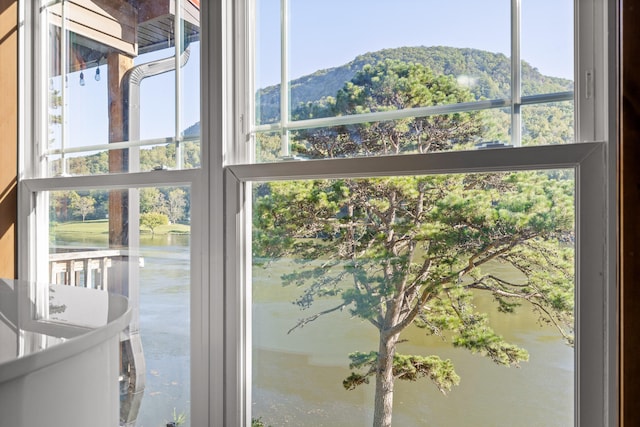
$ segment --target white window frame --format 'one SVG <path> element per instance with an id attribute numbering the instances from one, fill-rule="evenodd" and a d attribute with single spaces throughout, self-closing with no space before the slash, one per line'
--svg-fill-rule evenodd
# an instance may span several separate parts
<path id="1" fill-rule="evenodd" d="M 202 148 L 202 167 L 198 169 L 119 173 L 90 176 L 67 176 L 47 177 L 46 156 L 52 154 L 63 154 L 87 151 L 120 149 L 172 142 L 176 144 L 178 153 L 180 143 L 191 139 L 184 139 L 178 131 L 181 127 L 179 110 L 181 77 L 179 72 L 180 56 L 176 56 L 176 105 L 175 124 L 176 134 L 172 138 L 114 143 L 110 145 L 81 147 L 59 151 L 46 152 L 46 120 L 47 114 L 42 97 L 46 95 L 48 79 L 43 78 L 42 65 L 46 59 L 41 49 L 47 30 L 40 28 L 39 1 L 19 0 L 20 35 L 19 62 L 21 80 L 19 88 L 20 106 L 18 209 L 18 216 L 21 220 L 18 225 L 18 278 L 39 283 L 49 282 L 48 271 L 48 191 L 108 189 L 112 190 L 148 187 L 189 186 L 191 190 L 191 230 L 203 230 L 191 234 L 190 241 L 191 266 L 190 271 L 190 352 L 191 366 L 190 409 L 192 426 L 209 425 L 209 302 L 209 290 L 206 286 L 209 248 L 207 238 L 209 232 L 205 221 L 208 210 L 208 149 Z M 204 113 L 206 97 L 203 90 L 201 96 Z M 205 17 L 207 2 L 203 2 L 202 18 Z M 203 59 L 201 70 L 209 70 Z M 203 83 L 208 81 L 203 71 Z M 182 161 L 177 153 L 177 162 Z M 212 85 L 205 83 L 205 88 Z M 181 19 L 178 12 L 177 20 Z"/>
<path id="2" fill-rule="evenodd" d="M 251 140 L 256 131 L 280 130 L 284 136 L 292 127 L 305 124 L 284 121 L 278 124 L 252 128 L 253 112 L 252 60 L 254 51 L 249 35 L 255 21 L 248 1 L 236 2 L 235 16 L 227 1 L 226 22 L 234 22 L 238 30 L 233 51 L 236 55 L 227 58 L 235 61 L 237 75 L 246 76 L 229 84 L 236 92 L 235 126 L 227 136 L 224 199 L 225 213 L 210 211 L 209 224 L 224 223 L 224 245 L 218 249 L 225 260 L 224 270 L 210 271 L 210 282 L 224 282 L 224 289 L 218 290 L 217 305 L 212 310 L 224 310 L 225 316 L 216 334 L 226 344 L 220 352 L 211 354 L 211 366 L 219 370 L 223 379 L 212 391 L 212 396 L 222 396 L 223 412 L 215 414 L 212 425 L 247 426 L 251 425 L 251 329 L 250 308 L 251 256 L 250 244 L 251 192 L 246 190 L 253 181 L 366 177 L 395 175 L 458 173 L 563 168 L 575 169 L 576 200 L 576 325 L 575 370 L 575 426 L 617 426 L 616 331 L 615 211 L 615 162 L 616 152 L 615 117 L 615 54 L 616 0 L 575 0 L 575 89 L 574 93 L 576 144 L 489 150 L 470 152 L 453 152 L 368 158 L 291 161 L 252 165 Z M 223 52 L 229 47 L 222 36 L 219 46 Z M 218 163 L 212 158 L 213 172 L 219 177 Z M 512 7 L 519 7 L 521 0 L 512 0 Z"/>
<path id="3" fill-rule="evenodd" d="M 238 86 L 244 97 L 241 101 L 244 107 L 241 133 L 248 133 L 246 141 L 251 141 L 257 134 L 265 132 L 279 132 L 281 136 L 280 159 L 291 160 L 290 132 L 298 130 L 420 117 L 501 108 L 509 108 L 510 124 L 510 146 L 519 147 L 522 143 L 522 107 L 529 105 L 541 105 L 556 102 L 583 99 L 581 106 L 582 110 L 576 115 L 575 140 L 581 142 L 605 140 L 604 127 L 597 124 L 595 110 L 599 105 L 595 104 L 595 64 L 602 59 L 596 46 L 584 44 L 577 51 L 574 69 L 583 69 L 575 75 L 580 75 L 582 81 L 574 91 L 522 95 L 521 26 L 521 4 L 523 0 L 510 0 L 510 97 L 461 103 L 409 108 L 397 110 L 331 117 L 296 120 L 289 119 L 292 110 L 289 100 L 289 84 L 280 84 L 280 120 L 270 124 L 247 125 L 255 122 L 253 103 L 257 88 L 252 85 L 256 78 L 252 73 L 252 59 L 255 48 L 249 37 L 240 48 L 247 48 L 245 56 L 247 75 L 245 86 Z M 292 0 L 279 0 L 281 13 L 280 81 L 289 82 L 289 5 Z M 585 22 L 592 19 L 591 24 L 581 27 L 576 24 L 576 36 L 587 31 L 593 33 L 601 28 L 594 20 L 595 10 L 588 7 L 596 4 L 590 1 L 577 1 L 575 5 L 575 16 Z M 241 1 L 240 8 L 244 8 L 245 19 L 239 24 L 246 26 L 245 34 L 250 32 L 256 18 L 251 17 L 252 8 Z M 253 162 L 253 157 L 249 153 L 234 159 L 240 162 Z"/>
<path id="4" fill-rule="evenodd" d="M 615 289 L 611 289 L 607 277 L 607 249 L 603 238 L 607 230 L 606 210 L 602 203 L 606 194 L 604 172 L 606 168 L 605 142 L 551 146 L 425 154 L 413 156 L 390 156 L 374 158 L 310 161 L 288 165 L 274 164 L 228 166 L 226 174 L 227 201 L 226 227 L 227 257 L 226 274 L 227 286 L 225 300 L 227 311 L 237 311 L 227 318 L 225 361 L 227 399 L 237 398 L 236 402 L 231 402 L 223 425 L 250 425 L 251 373 L 251 304 L 249 286 L 251 278 L 251 259 L 250 242 L 245 242 L 251 233 L 246 230 L 250 223 L 250 209 L 245 208 L 252 198 L 248 183 L 255 181 L 370 177 L 379 176 L 444 174 L 566 168 L 575 169 L 576 197 L 576 300 L 575 393 L 577 403 L 575 417 L 577 426 L 606 426 L 608 406 L 607 401 L 610 390 L 609 352 L 610 340 L 615 340 L 615 330 L 611 332 L 610 312 L 615 301 Z"/>
<path id="5" fill-rule="evenodd" d="M 155 172 L 55 178 L 23 179 L 19 184 L 19 216 L 22 220 L 19 225 L 20 244 L 19 249 L 19 277 L 38 283 L 48 283 L 48 266 L 49 248 L 48 241 L 42 242 L 43 238 L 48 239 L 49 232 L 48 215 L 49 207 L 47 193 L 51 191 L 108 189 L 113 190 L 149 187 L 189 186 L 191 190 L 191 230 L 199 230 L 204 222 L 202 212 L 206 211 L 205 205 L 206 194 L 203 190 L 202 179 L 202 172 L 198 170 L 183 170 L 181 171 L 159 171 Z M 205 336 L 209 326 L 208 288 L 203 285 L 203 266 L 206 262 L 202 255 L 206 253 L 206 242 L 202 233 L 193 232 L 190 237 L 191 266 L 190 271 L 190 352 L 191 364 L 190 411 L 193 425 L 207 425 L 205 408 L 208 404 L 208 341 Z M 139 248 L 130 248 L 135 252 Z"/>
<path id="6" fill-rule="evenodd" d="M 251 273 L 246 236 L 251 204 L 243 190 L 249 181 L 262 180 L 374 176 L 394 174 L 424 174 L 546 168 L 574 168 L 576 172 L 577 264 L 576 426 L 615 426 L 617 421 L 615 245 L 616 156 L 615 113 L 616 65 L 615 61 L 617 0 L 576 0 L 576 58 L 575 99 L 577 140 L 585 144 L 418 155 L 378 158 L 286 162 L 258 165 L 240 165 L 251 160 L 252 111 L 248 109 L 254 93 L 250 77 L 253 49 L 246 32 L 255 22 L 247 0 L 201 1 L 201 110 L 202 166 L 200 170 L 118 174 L 99 176 L 58 178 L 35 178 L 39 129 L 37 57 L 33 49 L 40 36 L 33 1 L 20 0 L 21 98 L 19 181 L 19 277 L 35 277 L 34 260 L 43 237 L 36 233 L 43 220 L 36 212 L 38 195 L 48 190 L 128 187 L 190 184 L 192 191 L 192 226 L 201 232 L 192 234 L 191 301 L 191 419 L 192 426 L 250 426 L 250 342 L 250 325 L 245 311 L 250 301 L 245 291 Z"/>

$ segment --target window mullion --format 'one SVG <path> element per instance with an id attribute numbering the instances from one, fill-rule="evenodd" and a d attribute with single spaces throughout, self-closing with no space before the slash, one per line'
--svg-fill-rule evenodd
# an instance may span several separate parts
<path id="1" fill-rule="evenodd" d="M 181 70 L 183 38 L 182 23 L 182 1 L 176 1 L 174 7 L 175 12 L 174 17 L 174 22 L 175 74 L 175 103 L 174 107 L 175 119 L 175 135 L 176 157 L 176 169 L 183 169 L 182 143 L 181 136 L 181 115 L 182 93 L 182 70 Z"/>
<path id="2" fill-rule="evenodd" d="M 67 171 L 66 165 L 65 146 L 67 139 L 68 126 L 66 125 L 67 115 L 67 97 L 66 84 L 68 71 L 66 58 L 67 56 L 67 30 L 66 19 L 67 2 L 62 0 L 61 7 L 60 46 L 60 55 L 59 60 L 60 64 L 61 88 L 61 152 L 61 171 L 62 175 L 66 175 Z"/>
<path id="3" fill-rule="evenodd" d="M 511 0 L 511 145 L 517 147 L 521 146 L 522 123 L 521 114 L 521 61 L 520 56 L 521 48 L 520 44 L 521 34 L 521 0 Z"/>
<path id="4" fill-rule="evenodd" d="M 151 172 L 121 173 L 98 175 L 47 178 L 25 179 L 21 181 L 25 188 L 32 192 L 47 191 L 70 190 L 109 189 L 126 189 L 132 187 L 157 186 L 162 185 L 170 186 L 185 185 L 189 185 L 200 177 L 200 170 L 188 169 L 186 170 L 172 171 L 162 170 Z"/>
<path id="5" fill-rule="evenodd" d="M 423 117 L 454 113 L 478 111 L 491 109 L 508 107 L 512 101 L 508 99 L 493 99 L 451 104 L 443 104 L 428 106 L 348 115 L 298 120 L 289 123 L 286 128 L 287 131 L 346 125 L 360 124 L 378 121 L 384 121 Z M 520 96 L 520 105 L 527 105 L 566 101 L 572 101 L 575 95 L 572 91 L 524 96 Z M 280 123 L 256 126 L 252 131 L 256 132 L 282 131 L 284 126 Z"/>
<path id="6" fill-rule="evenodd" d="M 281 0 L 281 62 L 280 105 L 281 141 L 281 157 L 286 158 L 290 157 L 289 126 L 290 117 L 289 94 L 289 74 L 288 76 L 289 64 L 288 54 L 289 48 L 289 0 Z"/>
<path id="7" fill-rule="evenodd" d="M 46 156 L 50 155 L 76 153 L 87 153 L 94 152 L 98 150 L 115 150 L 131 148 L 136 148 L 150 146 L 154 146 L 162 144 L 177 144 L 180 142 L 196 142 L 201 140 L 200 136 L 194 136 L 192 137 L 183 137 L 177 139 L 173 137 L 164 137 L 142 140 L 135 138 L 128 141 L 108 143 L 74 147 L 64 149 L 55 149 L 46 151 L 42 154 Z"/>

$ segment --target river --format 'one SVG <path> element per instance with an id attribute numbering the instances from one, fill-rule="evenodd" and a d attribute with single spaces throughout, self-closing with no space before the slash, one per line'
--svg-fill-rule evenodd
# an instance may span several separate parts
<path id="1" fill-rule="evenodd" d="M 350 352 L 375 350 L 377 345 L 374 327 L 359 320 L 350 318 L 347 311 L 333 313 L 289 334 L 286 333 L 301 317 L 309 315 L 291 303 L 297 289 L 281 286 L 279 276 L 290 268 L 285 260 L 266 267 L 254 267 L 252 320 L 253 334 L 252 417 L 261 419 L 266 426 L 371 426 L 374 384 L 359 386 L 355 391 L 345 391 L 341 382 L 349 373 L 347 356 Z M 516 315 L 499 314 L 486 299 L 477 299 L 479 308 L 487 311 L 497 332 L 529 351 L 531 361 L 522 363 L 520 368 L 506 368 L 435 338 L 425 336 L 424 331 L 414 328 L 405 332 L 398 351 L 407 354 L 436 355 L 453 361 L 462 381 L 445 397 L 426 378 L 412 383 L 397 380 L 394 401 L 394 426 L 475 426 L 573 426 L 574 351 L 563 342 L 553 327 L 539 324 L 535 315 L 523 309 Z M 140 249 L 146 263 L 141 270 L 140 303 L 140 327 L 146 363 L 147 384 L 136 427 L 163 427 L 173 419 L 174 407 L 177 415 L 185 413 L 189 426 L 189 236 L 171 235 L 151 237 L 143 236 Z M 56 246 L 103 247 L 103 242 L 58 240 Z"/>
<path id="2" fill-rule="evenodd" d="M 140 270 L 140 331 L 146 367 L 146 385 L 142 402 L 135 427 L 165 427 L 169 422 L 174 421 L 174 408 L 176 416 L 185 415 L 187 422 L 182 426 L 189 427 L 190 377 L 190 320 L 189 316 L 190 296 L 190 251 L 188 235 L 142 235 L 140 253 L 144 260 L 144 266 Z M 58 234 L 54 244 L 58 247 L 90 249 L 103 249 L 107 247 L 107 236 L 88 236 L 80 241 L 76 239 L 67 239 Z"/>
<path id="3" fill-rule="evenodd" d="M 343 389 L 342 380 L 349 375 L 347 355 L 352 352 L 377 350 L 376 329 L 368 323 L 351 317 L 347 310 L 332 313 L 288 334 L 299 319 L 336 305 L 336 301 L 313 306 L 303 313 L 291 302 L 299 291 L 293 287 L 281 287 L 279 276 L 293 267 L 287 261 L 269 264 L 268 268 L 253 267 L 253 365 L 252 416 L 271 426 L 371 426 L 374 383 L 358 386 L 353 392 Z M 439 338 L 426 336 L 423 330 L 415 327 L 404 332 L 400 338 L 407 340 L 398 346 L 398 353 L 428 356 L 434 354 L 453 361 L 461 382 L 445 396 L 426 378 L 415 382 L 395 381 L 393 424 L 399 426 L 457 427 L 462 426 L 546 426 L 572 426 L 574 422 L 574 350 L 567 346 L 553 327 L 539 323 L 538 318 L 531 310 L 521 309 L 514 315 L 499 313 L 493 306 L 490 296 L 484 295 L 475 299 L 479 311 L 487 312 L 496 332 L 529 351 L 530 361 L 521 363 L 520 368 L 508 368 L 496 365 L 488 359 L 453 347 Z M 492 272 L 508 280 L 511 273 L 505 265 L 491 265 Z"/>

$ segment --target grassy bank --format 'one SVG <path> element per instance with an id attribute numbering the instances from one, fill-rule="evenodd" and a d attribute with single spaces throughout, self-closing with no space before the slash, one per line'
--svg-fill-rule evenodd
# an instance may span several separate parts
<path id="1" fill-rule="evenodd" d="M 52 222 L 50 228 L 50 234 L 81 235 L 85 236 L 90 235 L 108 235 L 108 220 L 79 221 L 59 222 Z M 181 234 L 190 234 L 190 226 L 183 224 L 169 224 L 156 227 L 154 235 Z M 151 234 L 151 230 L 145 227 L 141 227 L 140 234 Z"/>

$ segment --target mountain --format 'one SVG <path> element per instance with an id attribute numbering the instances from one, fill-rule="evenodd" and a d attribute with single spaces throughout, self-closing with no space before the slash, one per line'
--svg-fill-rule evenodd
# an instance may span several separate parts
<path id="1" fill-rule="evenodd" d="M 353 61 L 341 66 L 318 71 L 291 81 L 290 100 L 292 109 L 301 104 L 316 101 L 328 96 L 335 96 L 339 89 L 367 64 L 374 64 L 389 59 L 421 64 L 429 67 L 437 74 L 454 75 L 461 84 L 466 84 L 477 99 L 489 99 L 508 98 L 510 94 L 511 67 L 509 58 L 500 53 L 493 53 L 476 49 L 438 46 L 426 47 L 422 46 L 386 49 L 357 56 Z M 536 68 L 522 60 L 522 94 L 527 95 L 568 91 L 574 89 L 572 80 L 542 75 Z M 278 121 L 280 113 L 280 85 L 274 85 L 258 90 L 257 94 L 259 123 L 266 124 Z"/>
<path id="2" fill-rule="evenodd" d="M 200 121 L 190 126 L 183 131 L 183 136 L 186 137 L 196 137 L 201 135 Z"/>
<path id="3" fill-rule="evenodd" d="M 437 46 L 433 47 L 407 47 L 382 50 L 357 56 L 354 60 L 342 66 L 318 71 L 312 74 L 291 81 L 291 105 L 293 110 L 300 105 L 332 97 L 367 64 L 373 65 L 387 59 L 423 64 L 432 69 L 435 74 L 454 75 L 460 84 L 467 85 L 477 99 L 489 99 L 508 98 L 510 94 L 510 62 L 506 55 L 479 50 Z M 528 106 L 523 110 L 522 144 L 550 144 L 571 142 L 574 136 L 573 125 L 573 107 L 569 102 Z M 522 89 L 524 95 L 559 92 L 573 90 L 572 80 L 542 75 L 537 69 L 523 61 Z M 257 93 L 260 123 L 273 123 L 279 119 L 280 86 L 276 85 L 260 89 Z M 70 159 L 69 172 L 80 174 L 98 174 L 108 172 L 108 156 L 105 152 Z M 141 150 L 141 170 L 149 170 L 162 165 L 171 167 L 175 160 L 175 147 L 171 144 Z M 499 109 L 491 111 L 493 119 L 491 127 L 484 137 L 488 140 L 507 140 L 510 121 L 507 113 Z M 198 167 L 200 160 L 199 144 L 187 141 L 184 145 L 184 156 L 187 167 Z M 187 137 L 197 137 L 201 131 L 199 121 L 185 129 L 183 135 Z M 53 169 L 58 167 L 54 162 Z"/>

